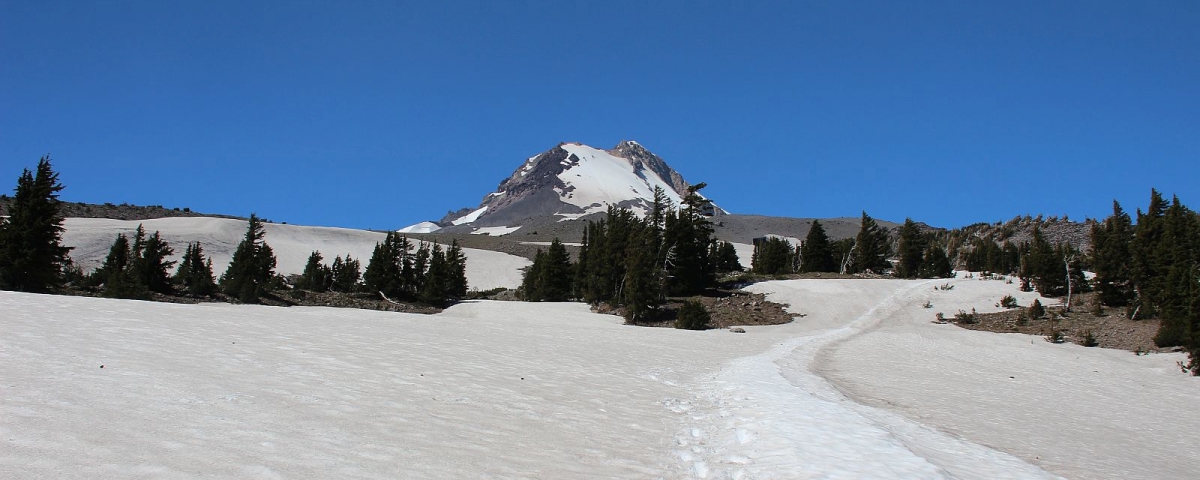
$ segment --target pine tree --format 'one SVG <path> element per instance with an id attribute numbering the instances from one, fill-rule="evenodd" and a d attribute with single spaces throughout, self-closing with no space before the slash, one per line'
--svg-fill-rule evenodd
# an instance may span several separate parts
<path id="1" fill-rule="evenodd" d="M 1135 298 L 1142 316 L 1147 317 L 1156 315 L 1155 307 L 1161 303 L 1163 287 L 1163 280 L 1166 276 L 1166 268 L 1159 256 L 1165 228 L 1164 219 L 1168 206 L 1160 193 L 1152 188 L 1150 202 L 1146 212 L 1137 211 L 1137 225 L 1131 247 L 1131 277 L 1135 292 Z"/>
<path id="2" fill-rule="evenodd" d="M 301 276 L 296 283 L 296 287 L 307 290 L 321 292 L 329 290 L 332 285 L 332 272 L 330 268 L 323 264 L 323 255 L 318 251 L 313 251 L 307 261 Z"/>
<path id="3" fill-rule="evenodd" d="M 743 266 L 740 263 L 736 248 L 733 243 L 723 241 L 713 243 L 713 248 L 710 256 L 713 260 L 715 264 L 715 270 L 718 272 L 738 272 L 743 270 Z"/>
<path id="4" fill-rule="evenodd" d="M 899 232 L 899 260 L 896 266 L 896 275 L 901 278 L 917 278 L 920 274 L 920 268 L 923 262 L 927 243 L 922 233 L 915 223 L 907 217 Z"/>
<path id="5" fill-rule="evenodd" d="M 1091 229 L 1092 261 L 1096 276 L 1095 280 L 1101 303 L 1110 306 L 1126 306 L 1133 296 L 1131 278 L 1130 249 L 1133 236 L 1133 230 L 1130 216 L 1124 212 L 1119 203 L 1113 200 L 1113 214 L 1102 222 L 1094 224 Z"/>
<path id="6" fill-rule="evenodd" d="M 68 255 L 70 248 L 62 246 L 63 219 L 58 194 L 64 187 L 58 182 L 58 173 L 54 172 L 48 155 L 39 160 L 35 174 L 25 169 L 19 178 L 14 196 L 9 207 L 9 219 L 0 222 L 0 289 L 42 293 L 54 291 L 62 287 L 65 281 L 64 269 L 70 262 Z"/>
<path id="7" fill-rule="evenodd" d="M 341 256 L 335 257 L 335 261 L 330 269 L 330 289 L 336 292 L 348 293 L 353 292 L 358 284 L 361 277 L 361 273 L 360 262 L 351 258 L 348 253 L 344 261 Z"/>
<path id="8" fill-rule="evenodd" d="M 814 220 L 804 241 L 800 247 L 801 251 L 800 272 L 837 272 L 837 266 L 833 256 L 832 248 L 828 237 L 823 227 L 818 220 Z"/>
<path id="9" fill-rule="evenodd" d="M 243 302 L 255 302 L 267 292 L 269 281 L 273 278 L 276 259 L 270 246 L 265 243 L 265 231 L 262 221 L 254 214 L 250 215 L 247 232 L 243 240 L 238 246 L 226 271 L 221 277 L 220 285 L 225 294 L 237 298 Z"/>
<path id="10" fill-rule="evenodd" d="M 663 237 L 668 249 L 666 264 L 668 293 L 676 295 L 691 295 L 699 293 L 715 283 L 715 269 L 708 255 L 713 232 L 711 222 L 702 214 L 711 206 L 711 202 L 698 193 L 706 184 L 701 183 L 689 187 L 681 208 L 676 215 L 667 217 L 664 227 Z M 619 251 L 624 254 L 624 247 Z"/>
<path id="11" fill-rule="evenodd" d="M 881 273 L 891 267 L 888 258 L 891 252 L 886 232 L 864 211 L 862 215 L 860 230 L 855 239 L 850 268 L 850 273 L 859 273 L 869 271 Z"/>
<path id="12" fill-rule="evenodd" d="M 1200 269 L 1200 244 L 1195 237 L 1197 217 L 1174 196 L 1163 217 L 1161 238 L 1154 255 L 1164 276 L 1156 279 L 1158 297 L 1154 306 L 1162 322 L 1154 343 L 1161 347 L 1176 346 L 1188 346 L 1194 334 L 1195 316 L 1199 314 L 1194 308 L 1193 302 L 1197 279 Z"/>
<path id="13" fill-rule="evenodd" d="M 624 280 L 622 284 L 620 301 L 624 309 L 624 318 L 631 324 L 643 323 L 656 316 L 664 299 L 663 288 L 662 269 L 657 268 L 656 254 L 660 241 L 658 230 L 650 222 L 635 230 L 626 248 Z"/>
<path id="14" fill-rule="evenodd" d="M 456 240 L 452 240 L 451 245 L 447 251 L 446 256 L 448 280 L 447 297 L 453 300 L 460 300 L 466 297 L 468 292 L 468 282 L 466 274 L 466 256 Z M 567 258 L 568 268 L 565 274 L 568 285 L 571 280 L 572 271 Z M 568 287 L 567 294 L 569 296 L 572 288 Z M 562 252 L 565 259 L 566 252 L 564 247 Z"/>
<path id="15" fill-rule="evenodd" d="M 169 295 L 173 293 L 169 270 L 176 262 L 167 260 L 174 252 L 167 242 L 161 239 L 160 232 L 155 231 L 152 235 L 145 239 L 140 248 L 135 248 L 135 252 L 141 250 L 135 257 L 134 272 L 138 282 L 151 292 Z M 139 235 L 144 236 L 144 232 L 139 224 Z"/>
<path id="16" fill-rule="evenodd" d="M 215 290 L 215 284 L 212 271 L 211 260 L 206 261 L 200 242 L 188 245 L 173 280 L 182 286 L 185 292 L 191 295 L 204 296 L 211 295 Z"/>
<path id="17" fill-rule="evenodd" d="M 449 297 L 450 276 L 445 254 L 440 244 L 435 243 L 430 253 L 429 262 L 429 267 L 420 290 L 420 300 L 425 303 L 436 306 L 445 306 Z"/>
<path id="18" fill-rule="evenodd" d="M 793 267 L 795 263 L 793 247 L 789 241 L 778 237 L 769 237 L 755 242 L 752 258 L 752 272 L 767 275 L 773 275 L 794 273 Z"/>
<path id="19" fill-rule="evenodd" d="M 134 272 L 133 264 L 136 257 L 127 237 L 123 234 L 118 234 L 110 248 L 110 250 L 103 263 L 92 275 L 92 284 L 101 285 L 101 293 L 105 296 L 116 298 L 129 298 L 133 299 L 144 298 L 148 296 L 147 290 L 138 282 Z"/>
<path id="20" fill-rule="evenodd" d="M 923 261 L 918 271 L 918 276 L 922 278 L 950 278 L 954 277 L 953 269 L 948 257 L 942 247 L 934 242 L 930 242 L 923 256 Z"/>

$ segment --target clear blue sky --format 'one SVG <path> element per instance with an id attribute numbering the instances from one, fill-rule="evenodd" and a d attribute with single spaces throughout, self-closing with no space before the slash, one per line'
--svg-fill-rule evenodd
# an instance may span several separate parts
<path id="1" fill-rule="evenodd" d="M 667 160 L 690 181 L 710 183 L 705 193 L 732 212 L 805 217 L 857 216 L 861 210 L 888 221 L 907 217 L 946 228 L 1031 214 L 1104 217 L 1115 197 L 1131 211 L 1146 204 L 1151 186 L 1200 208 L 1200 1 L 791 1 L 769 2 L 697 1 L 106 1 L 0 0 L 0 189 L 11 190 L 20 171 L 50 152 L 66 186 L 64 200 L 164 205 L 217 213 L 259 215 L 288 223 L 384 229 L 401 227 L 477 203 L 528 157 L 570 140 L 608 149 L 623 139 L 635 139 Z"/>

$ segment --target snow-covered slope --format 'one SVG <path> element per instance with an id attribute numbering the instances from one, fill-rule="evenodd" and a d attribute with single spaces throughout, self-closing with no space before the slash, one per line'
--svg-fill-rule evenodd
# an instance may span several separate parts
<path id="1" fill-rule="evenodd" d="M 499 185 L 496 191 L 485 196 L 478 207 L 462 210 L 443 219 L 440 223 L 445 226 L 469 225 L 473 227 L 522 226 L 535 219 L 569 220 L 604 211 L 611 205 L 629 208 L 643 215 L 651 206 L 655 186 L 663 189 L 672 205 L 679 206 L 688 186 L 681 176 L 660 158 L 633 141 L 626 141 L 608 151 L 577 143 L 564 143 L 544 153 L 529 158 Z"/>
<path id="2" fill-rule="evenodd" d="M 64 244 L 73 248 L 71 258 L 87 272 L 101 265 L 117 233 L 130 234 L 142 223 L 148 234 L 158 231 L 175 250 L 174 260 L 182 255 L 187 243 L 200 241 L 206 255 L 212 257 L 214 273 L 219 276 L 226 268 L 238 243 L 243 239 L 247 226 L 246 221 L 203 217 L 180 217 L 134 221 L 82 218 L 68 218 L 64 223 Z M 277 258 L 277 274 L 301 274 L 311 251 L 320 251 L 328 263 L 336 256 L 349 256 L 360 260 L 364 269 L 376 244 L 384 239 L 385 233 L 340 228 L 300 226 L 277 224 L 265 224 L 266 241 L 272 248 Z M 521 268 L 531 264 L 527 259 L 503 253 L 466 248 L 468 287 L 484 290 L 500 287 L 517 288 L 522 278 Z"/>
<path id="3" fill-rule="evenodd" d="M 1029 302 L 1032 297 L 1002 282 L 961 279 L 949 292 L 932 288 L 946 281 L 810 280 L 759 283 L 751 287 L 808 315 L 788 325 L 748 327 L 743 335 L 623 326 L 618 317 L 594 314 L 583 304 L 468 302 L 431 316 L 344 309 L 213 304 L 187 305 L 0 292 L 0 359 L 5 365 L 0 399 L 0 476 L 7 478 L 217 477 L 232 478 L 1054 478 L 1195 478 L 1200 454 L 1192 445 L 1200 424 L 1198 379 L 1177 373 L 1178 354 L 1147 355 L 1048 343 L 1037 337 L 968 331 L 928 322 L 937 310 L 988 309 L 1005 293 Z"/>

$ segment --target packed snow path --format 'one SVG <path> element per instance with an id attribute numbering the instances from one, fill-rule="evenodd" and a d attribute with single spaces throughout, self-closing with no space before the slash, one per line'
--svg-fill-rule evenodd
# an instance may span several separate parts
<path id="1" fill-rule="evenodd" d="M 933 288 L 945 281 L 809 280 L 764 283 L 750 287 L 806 315 L 789 325 L 747 328 L 747 335 L 627 327 L 617 317 L 593 314 L 583 305 L 470 301 L 433 316 L 323 308 L 169 304 L 0 292 L 0 365 L 0 478 L 220 477 L 225 478 L 896 478 L 1196 478 L 1200 416 L 1191 408 L 1200 397 L 1196 379 L 1177 373 L 1178 355 L 1144 355 L 1046 343 L 1035 337 L 974 332 L 929 322 L 936 312 L 991 308 L 1004 293 L 1033 298 L 1002 282 L 960 279 L 949 292 Z"/>

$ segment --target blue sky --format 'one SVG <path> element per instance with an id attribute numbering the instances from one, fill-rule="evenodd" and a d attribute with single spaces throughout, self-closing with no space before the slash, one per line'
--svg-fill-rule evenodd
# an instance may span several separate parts
<path id="1" fill-rule="evenodd" d="M 0 189 L 10 190 L 20 172 L 50 152 L 71 201 L 153 204 L 229 214 L 251 213 L 288 223 L 386 229 L 440 217 L 450 210 L 474 205 L 527 158 L 568 140 L 605 148 L 632 138 L 664 158 L 691 182 L 708 182 L 705 193 L 732 212 L 801 217 L 872 216 L 893 221 L 909 217 L 945 228 L 1035 214 L 1104 217 L 1115 198 L 1131 211 L 1146 204 L 1151 186 L 1200 208 L 1200 1 L 1051 1 L 1007 2 L 461 1 L 0 1 Z"/>

